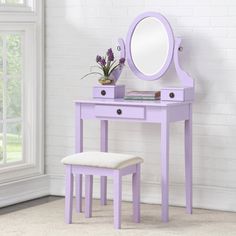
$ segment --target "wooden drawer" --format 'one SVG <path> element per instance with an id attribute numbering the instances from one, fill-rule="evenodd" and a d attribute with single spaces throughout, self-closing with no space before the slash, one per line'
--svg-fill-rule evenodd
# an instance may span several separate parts
<path id="1" fill-rule="evenodd" d="M 106 85 L 102 85 L 98 86 L 95 86 L 93 89 L 93 97 L 96 98 L 123 98 L 125 93 L 125 86 L 123 85 Z"/>
<path id="2" fill-rule="evenodd" d="M 179 87 L 180 88 L 165 88 L 161 90 L 161 100 L 164 101 L 188 101 L 193 100 L 194 96 L 194 88 L 192 87 L 187 87 L 183 88 Z"/>
<path id="3" fill-rule="evenodd" d="M 145 109 L 144 107 L 128 106 L 122 106 L 114 105 L 116 106 L 110 105 L 96 105 L 95 108 L 95 116 L 98 117 L 118 118 L 133 119 L 144 119 L 145 117 Z"/>

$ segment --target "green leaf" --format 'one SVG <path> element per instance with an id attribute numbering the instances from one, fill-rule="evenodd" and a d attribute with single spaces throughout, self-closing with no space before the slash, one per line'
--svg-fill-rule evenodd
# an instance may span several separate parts
<path id="1" fill-rule="evenodd" d="M 109 73 L 109 77 L 115 69 L 119 66 L 121 66 L 119 64 L 115 66 L 114 66 L 110 72 Z"/>
<path id="2" fill-rule="evenodd" d="M 98 72 L 91 72 L 87 74 L 80 79 L 82 79 L 90 75 L 94 74 L 98 74 L 102 76 L 102 74 Z"/>

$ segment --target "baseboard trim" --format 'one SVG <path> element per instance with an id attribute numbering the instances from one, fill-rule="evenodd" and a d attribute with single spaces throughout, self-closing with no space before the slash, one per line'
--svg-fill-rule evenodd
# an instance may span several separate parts
<path id="1" fill-rule="evenodd" d="M 215 187 L 209 186 L 193 185 L 193 208 L 200 208 L 216 210 L 232 211 L 236 212 L 236 189 L 232 188 Z M 156 204 L 161 204 L 161 188 L 159 183 L 143 182 L 141 188 L 141 202 L 145 203 Z M 177 206 L 185 206 L 185 188 L 183 184 L 170 184 L 170 205 Z M 49 175 L 50 187 L 50 195 L 64 196 L 64 175 Z M 126 201 L 131 201 L 132 197 L 131 192 L 131 181 L 123 181 L 123 192 L 122 199 Z M 93 198 L 99 198 L 99 192 L 100 194 L 99 185 L 99 179 L 94 177 L 94 183 Z M 112 180 L 108 179 L 108 199 L 112 199 Z"/>
<path id="2" fill-rule="evenodd" d="M 34 177 L 20 180 L 0 185 L 0 207 L 6 206 L 33 199 L 49 195 L 64 196 L 64 175 L 41 175 Z M 193 204 L 194 208 L 200 208 L 218 210 L 231 211 L 236 212 L 236 189 L 232 188 L 217 187 L 208 186 L 194 185 L 193 190 Z M 158 183 L 143 182 L 141 188 L 142 188 L 141 201 L 144 203 L 157 204 L 161 204 L 161 197 L 160 184 Z M 170 205 L 177 206 L 185 206 L 184 185 L 182 184 L 170 184 Z M 131 192 L 131 181 L 123 180 L 123 193 L 122 198 L 126 201 L 131 201 L 132 197 Z M 99 180 L 98 178 L 94 178 L 94 192 L 93 197 L 98 199 L 100 197 Z M 113 199 L 112 186 L 112 180 L 108 178 L 108 199 Z"/>
<path id="3" fill-rule="evenodd" d="M 12 182 L 6 183 L 0 185 L 0 207 L 3 207 L 21 202 L 49 195 L 50 191 L 49 186 L 49 176 L 47 175 L 40 175 L 33 177 L 24 179 Z"/>

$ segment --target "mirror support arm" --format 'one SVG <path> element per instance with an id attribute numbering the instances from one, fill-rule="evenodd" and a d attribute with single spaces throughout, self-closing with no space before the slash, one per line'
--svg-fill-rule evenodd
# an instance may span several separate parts
<path id="1" fill-rule="evenodd" d="M 125 51 L 125 44 L 123 39 L 121 38 L 119 38 L 118 41 L 119 46 L 118 44 L 117 49 L 119 52 L 120 50 L 120 57 L 122 58 L 126 58 Z"/>
<path id="2" fill-rule="evenodd" d="M 178 76 L 181 81 L 183 86 L 190 87 L 194 87 L 194 82 L 192 78 L 184 71 L 182 69 L 180 66 L 179 61 L 179 57 L 178 57 L 180 45 L 182 40 L 180 39 L 182 38 L 175 38 L 174 56 L 174 62 L 176 71 Z"/>
<path id="3" fill-rule="evenodd" d="M 125 49 L 125 44 L 123 39 L 121 38 L 119 38 L 118 41 L 119 45 L 117 46 L 117 50 L 120 51 L 120 58 L 126 58 Z M 112 73 L 112 75 L 115 81 L 117 81 L 120 76 L 123 69 L 123 67 L 120 68 L 120 67 L 116 68 Z"/>

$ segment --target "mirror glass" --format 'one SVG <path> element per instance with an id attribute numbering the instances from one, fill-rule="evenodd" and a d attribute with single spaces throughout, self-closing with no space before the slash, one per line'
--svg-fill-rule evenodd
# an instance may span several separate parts
<path id="1" fill-rule="evenodd" d="M 168 56 L 170 48 L 169 47 L 170 44 L 168 34 L 165 27 L 161 21 L 155 17 L 146 17 L 137 24 L 133 32 L 130 44 L 130 51 L 133 63 L 138 70 L 144 75 L 151 76 L 159 73 L 166 63 Z"/>

